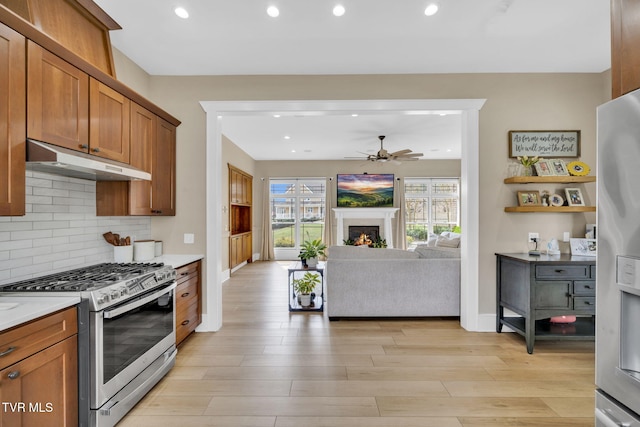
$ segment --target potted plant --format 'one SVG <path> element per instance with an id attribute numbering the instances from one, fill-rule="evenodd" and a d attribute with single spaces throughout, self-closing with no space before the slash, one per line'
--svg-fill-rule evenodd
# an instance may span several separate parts
<path id="1" fill-rule="evenodd" d="M 307 271 L 302 278 L 296 279 L 293 280 L 293 284 L 294 290 L 299 298 L 300 303 L 302 307 L 307 307 L 311 305 L 311 293 L 320 282 L 320 278 L 318 274 Z"/>
<path id="2" fill-rule="evenodd" d="M 298 256 L 302 261 L 303 265 L 313 268 L 315 268 L 317 264 L 319 256 L 325 256 L 325 249 L 328 247 L 319 239 L 314 240 L 308 240 L 303 242 L 300 252 Z"/>

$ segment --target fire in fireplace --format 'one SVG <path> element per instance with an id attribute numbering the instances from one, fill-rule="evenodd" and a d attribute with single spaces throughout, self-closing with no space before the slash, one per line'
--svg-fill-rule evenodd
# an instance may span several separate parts
<path id="1" fill-rule="evenodd" d="M 348 234 L 349 240 L 353 242 L 355 246 L 365 245 L 369 246 L 373 244 L 379 237 L 379 226 L 348 226 Z"/>

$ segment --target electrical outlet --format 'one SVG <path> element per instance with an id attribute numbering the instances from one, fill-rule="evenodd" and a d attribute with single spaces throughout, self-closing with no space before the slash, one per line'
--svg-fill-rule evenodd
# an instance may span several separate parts
<path id="1" fill-rule="evenodd" d="M 539 233 L 535 232 L 529 232 L 528 235 L 528 242 L 532 242 L 532 243 L 538 240 L 539 240 Z"/>
<path id="2" fill-rule="evenodd" d="M 187 244 L 193 244 L 194 242 L 194 234 L 192 233 L 185 233 L 184 236 L 184 243 Z"/>

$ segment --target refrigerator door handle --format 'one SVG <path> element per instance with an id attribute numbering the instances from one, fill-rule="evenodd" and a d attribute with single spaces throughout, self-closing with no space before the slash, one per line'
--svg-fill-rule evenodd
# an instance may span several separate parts
<path id="1" fill-rule="evenodd" d="M 595 410 L 596 420 L 602 423 L 602 427 L 630 427 L 631 425 L 630 423 L 626 423 L 622 422 L 617 419 L 608 411 L 598 408 Z"/>

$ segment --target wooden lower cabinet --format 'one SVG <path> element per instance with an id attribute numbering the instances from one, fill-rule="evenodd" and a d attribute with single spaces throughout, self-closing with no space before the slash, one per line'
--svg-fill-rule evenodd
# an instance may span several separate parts
<path id="1" fill-rule="evenodd" d="M 251 262 L 253 250 L 252 249 L 252 232 L 242 233 L 243 234 L 233 235 L 230 238 L 230 267 L 231 269 L 245 262 Z"/>
<path id="2" fill-rule="evenodd" d="M 201 287 L 202 280 L 201 275 L 201 261 L 197 261 L 181 267 L 177 268 L 176 308 L 176 345 L 178 345 L 190 335 L 202 321 L 201 312 L 202 314 L 201 303 L 202 300 Z"/>
<path id="3" fill-rule="evenodd" d="M 0 400 L 3 406 L 0 410 L 0 426 L 78 426 L 77 317 L 75 308 L 68 309 L 0 333 L 0 391 Z"/>

